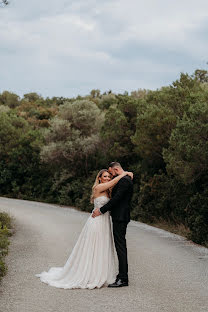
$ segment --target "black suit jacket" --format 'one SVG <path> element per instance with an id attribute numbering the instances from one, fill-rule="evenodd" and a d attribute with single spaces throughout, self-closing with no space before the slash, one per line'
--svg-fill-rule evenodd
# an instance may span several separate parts
<path id="1" fill-rule="evenodd" d="M 127 222 L 127 224 L 130 220 L 131 198 L 132 198 L 133 190 L 133 183 L 130 177 L 128 176 L 124 176 L 124 177 L 120 179 L 118 183 L 115 186 L 112 191 L 112 197 L 110 201 L 102 207 L 100 209 L 101 213 L 104 213 L 108 211 L 111 211 L 112 220 L 115 221 L 120 221 Z"/>

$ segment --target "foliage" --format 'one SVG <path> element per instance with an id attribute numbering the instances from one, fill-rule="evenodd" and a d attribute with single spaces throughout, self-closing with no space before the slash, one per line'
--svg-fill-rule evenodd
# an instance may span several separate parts
<path id="1" fill-rule="evenodd" d="M 73 175 L 88 174 L 90 166 L 92 166 L 92 157 L 98 148 L 100 143 L 99 130 L 102 127 L 103 117 L 98 107 L 92 102 L 84 100 L 80 100 L 72 103 L 68 102 L 61 106 L 58 115 L 51 122 L 51 127 L 46 133 L 45 137 L 46 141 L 46 145 L 43 146 L 41 153 L 42 160 L 47 163 L 53 162 L 58 168 L 66 169 Z"/>
<path id="2" fill-rule="evenodd" d="M 201 70 L 197 69 L 196 71 L 195 69 L 194 76 L 199 82 L 203 83 L 207 83 L 208 81 L 208 72 L 205 70 Z"/>
<path id="3" fill-rule="evenodd" d="M 48 100 L 45 101 L 42 97 L 35 93 L 28 93 L 30 94 L 25 94 L 23 98 L 20 102 L 20 104 L 17 109 L 17 114 L 25 119 L 36 128 L 46 128 L 50 126 L 49 120 L 53 118 L 57 113 L 57 109 L 58 111 L 57 105 L 54 104 L 52 107 L 48 105 Z M 55 100 L 54 101 L 56 104 Z"/>
<path id="4" fill-rule="evenodd" d="M 19 96 L 13 93 L 6 91 L 4 91 L 0 96 L 0 105 L 4 105 L 10 107 L 10 108 L 14 108 L 18 106 L 20 104 L 20 100 Z"/>
<path id="5" fill-rule="evenodd" d="M 207 217 L 208 205 L 207 198 L 208 162 L 208 74 L 206 70 L 197 69 L 193 75 L 182 73 L 179 78 L 170 85 L 154 91 L 138 89 L 129 93 L 115 94 L 110 90 L 102 94 L 100 90 L 94 88 L 89 95 L 72 98 L 57 97 L 45 98 L 34 92 L 26 94 L 21 98 L 17 95 L 6 90 L 0 96 L 0 195 L 59 203 L 66 205 L 74 205 L 85 211 L 91 211 L 92 207 L 89 201 L 91 192 L 91 188 L 98 170 L 108 167 L 108 163 L 112 161 L 120 161 L 124 169 L 134 171 L 134 191 L 131 216 L 133 219 L 155 224 L 169 224 L 173 227 L 184 227 L 192 240 L 207 246 L 208 242 L 207 229 L 208 222 Z"/>
<path id="6" fill-rule="evenodd" d="M 14 114 L 9 112 L 10 113 L 0 113 L 0 153 L 1 157 L 0 162 L 0 195 L 14 196 L 18 198 L 24 198 L 23 194 L 27 194 L 27 198 L 41 197 L 41 193 L 47 189 L 47 182 L 48 178 L 44 175 L 50 175 L 48 170 L 40 162 L 40 147 L 43 142 L 41 134 L 38 130 L 34 130 L 23 118 L 19 117 Z M 43 187 L 43 182 L 45 182 L 44 188 Z"/>
<path id="7" fill-rule="evenodd" d="M 177 122 L 176 128 L 172 131 L 170 139 L 170 145 L 168 149 L 164 150 L 164 157 L 167 164 L 167 169 L 169 174 L 174 174 L 183 181 L 184 184 L 187 184 L 195 182 L 200 179 L 203 179 L 207 175 L 208 169 L 208 107 L 207 103 L 203 102 L 197 102 L 191 105 L 189 109 L 184 115 L 182 119 Z"/>
<path id="8" fill-rule="evenodd" d="M 11 228 L 11 220 L 10 216 L 6 213 L 4 212 L 0 212 L 0 220 L 1 224 L 2 224 L 8 228 Z"/>
<path id="9" fill-rule="evenodd" d="M 191 199 L 189 204 L 187 208 L 187 223 L 190 229 L 190 239 L 197 243 L 204 244 L 207 248 L 208 246 L 208 194 L 208 189 L 207 185 L 201 193 L 197 192 Z"/>
<path id="10" fill-rule="evenodd" d="M 165 107 L 162 105 L 149 104 L 141 114 L 139 114 L 137 121 L 137 128 L 135 133 L 132 137 L 132 143 L 136 146 L 135 151 L 143 158 L 159 160 L 163 160 L 162 152 L 163 148 L 167 147 L 170 135 L 172 130 L 175 126 L 176 122 L 176 116 L 174 116 L 173 111 L 169 108 Z"/>
<path id="11" fill-rule="evenodd" d="M 118 105 L 117 104 L 117 100 L 116 95 L 112 94 L 105 94 L 107 95 L 102 95 L 101 100 L 97 103 L 99 103 L 98 106 L 103 110 L 107 110 L 112 106 Z"/>
<path id="12" fill-rule="evenodd" d="M 75 201 L 76 206 L 82 210 L 85 211 L 91 212 L 93 208 L 93 206 L 90 202 L 90 199 L 92 191 L 92 186 L 94 183 L 96 176 L 98 172 L 96 171 L 95 171 L 91 173 L 91 174 L 86 180 L 82 181 L 82 185 L 81 192 L 80 196 Z"/>
<path id="13" fill-rule="evenodd" d="M 116 103 L 114 98 L 113 101 L 114 104 L 109 106 L 105 116 L 105 121 L 101 133 L 103 139 L 107 148 L 107 156 L 109 160 L 111 159 L 118 160 L 127 164 L 131 163 L 132 158 L 136 159 L 136 155 L 133 151 L 133 145 L 130 139 L 130 137 L 134 134 L 136 126 L 137 104 L 137 100 L 124 94 L 116 96 Z"/>
<path id="14" fill-rule="evenodd" d="M 8 237 L 10 234 L 9 230 L 11 227 L 11 220 L 8 214 L 4 213 L 5 212 L 0 212 L 0 280 L 6 274 L 7 268 L 7 267 L 4 260 L 5 255 L 7 255 L 8 251 L 9 242 Z"/>
<path id="15" fill-rule="evenodd" d="M 154 176 L 152 177 L 142 175 L 140 185 L 140 190 L 138 198 L 138 205 L 134 209 L 132 213 L 133 216 L 140 219 L 145 222 L 155 223 L 158 220 L 164 220 L 171 223 L 178 224 L 182 223 L 186 225 L 186 208 L 189 202 L 190 195 L 193 192 L 192 187 L 186 188 L 183 184 L 161 172 L 158 174 L 154 174 Z"/>

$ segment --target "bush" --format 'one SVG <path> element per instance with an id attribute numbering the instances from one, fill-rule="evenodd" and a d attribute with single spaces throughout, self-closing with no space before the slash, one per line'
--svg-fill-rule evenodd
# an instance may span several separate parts
<path id="1" fill-rule="evenodd" d="M 2 258 L 1 257 L 0 255 L 0 281 L 1 279 L 4 275 L 5 275 L 7 271 L 7 267 L 4 262 Z"/>
<path id="2" fill-rule="evenodd" d="M 173 174 L 185 184 L 188 184 L 196 182 L 199 180 L 203 181 L 204 177 L 207 177 L 208 165 L 207 161 L 208 157 L 208 107 L 207 102 L 201 102 L 199 101 L 190 106 L 189 110 L 185 113 L 182 119 L 177 122 L 176 128 L 172 131 L 169 143 L 170 143 L 169 148 L 163 150 L 163 153 L 166 164 L 166 167 L 169 174 Z"/>
<path id="3" fill-rule="evenodd" d="M 93 204 L 90 203 L 90 199 L 92 190 L 93 183 L 94 185 L 95 178 L 98 172 L 96 171 L 94 171 L 89 178 L 88 178 L 83 182 L 82 187 L 82 193 L 81 197 L 76 199 L 75 203 L 77 207 L 81 209 L 82 211 L 86 211 L 91 212 L 93 208 Z"/>
<path id="4" fill-rule="evenodd" d="M 8 214 L 1 212 L 0 215 L 0 279 L 6 274 L 7 268 L 4 261 L 4 256 L 7 255 L 8 251 L 9 242 L 8 237 L 9 236 L 11 235 L 8 229 L 11 228 L 11 220 Z"/>
<path id="5" fill-rule="evenodd" d="M 4 212 L 0 212 L 0 222 L 2 225 L 8 227 L 6 228 L 11 228 L 11 220 L 10 216 L 6 213 Z"/>
<path id="6" fill-rule="evenodd" d="M 202 244 L 208 247 L 208 188 L 206 188 L 203 192 L 195 194 L 191 199 L 187 209 L 187 223 L 189 227 L 191 232 L 190 237 L 193 241 L 197 243 Z"/>
<path id="7" fill-rule="evenodd" d="M 156 174 L 152 177 L 147 176 L 143 176 L 141 180 L 140 190 L 138 196 L 138 201 L 132 212 L 132 217 L 137 220 L 140 219 L 141 221 L 151 223 L 163 220 L 176 224 L 185 223 L 186 215 L 186 208 L 189 201 L 190 196 L 193 192 L 191 187 L 186 187 L 181 183 L 174 179 L 169 177 L 164 173 L 159 173 L 161 174 Z"/>

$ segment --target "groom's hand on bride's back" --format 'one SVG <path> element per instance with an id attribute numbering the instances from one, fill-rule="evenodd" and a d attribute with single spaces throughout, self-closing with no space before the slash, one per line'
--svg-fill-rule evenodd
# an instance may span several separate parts
<path id="1" fill-rule="evenodd" d="M 101 215 L 101 213 L 99 209 L 98 208 L 94 210 L 92 214 L 93 219 L 94 218 L 100 215 Z"/>

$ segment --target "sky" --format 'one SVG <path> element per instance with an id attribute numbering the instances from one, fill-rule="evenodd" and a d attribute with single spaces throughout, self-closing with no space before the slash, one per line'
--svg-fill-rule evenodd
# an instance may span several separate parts
<path id="1" fill-rule="evenodd" d="M 197 69 L 207 69 L 208 55 L 208 0 L 200 0 L 102 0 L 10 0 L 8 7 L 0 8 L 0 92 L 7 90 L 22 96 L 26 93 L 35 92 L 45 97 L 61 96 L 70 97 L 89 94 L 92 89 L 99 89 L 103 92 L 111 90 L 116 93 L 129 92 L 140 89 L 155 89 L 169 85 L 175 80 L 179 78 L 181 72 L 191 74 Z"/>

